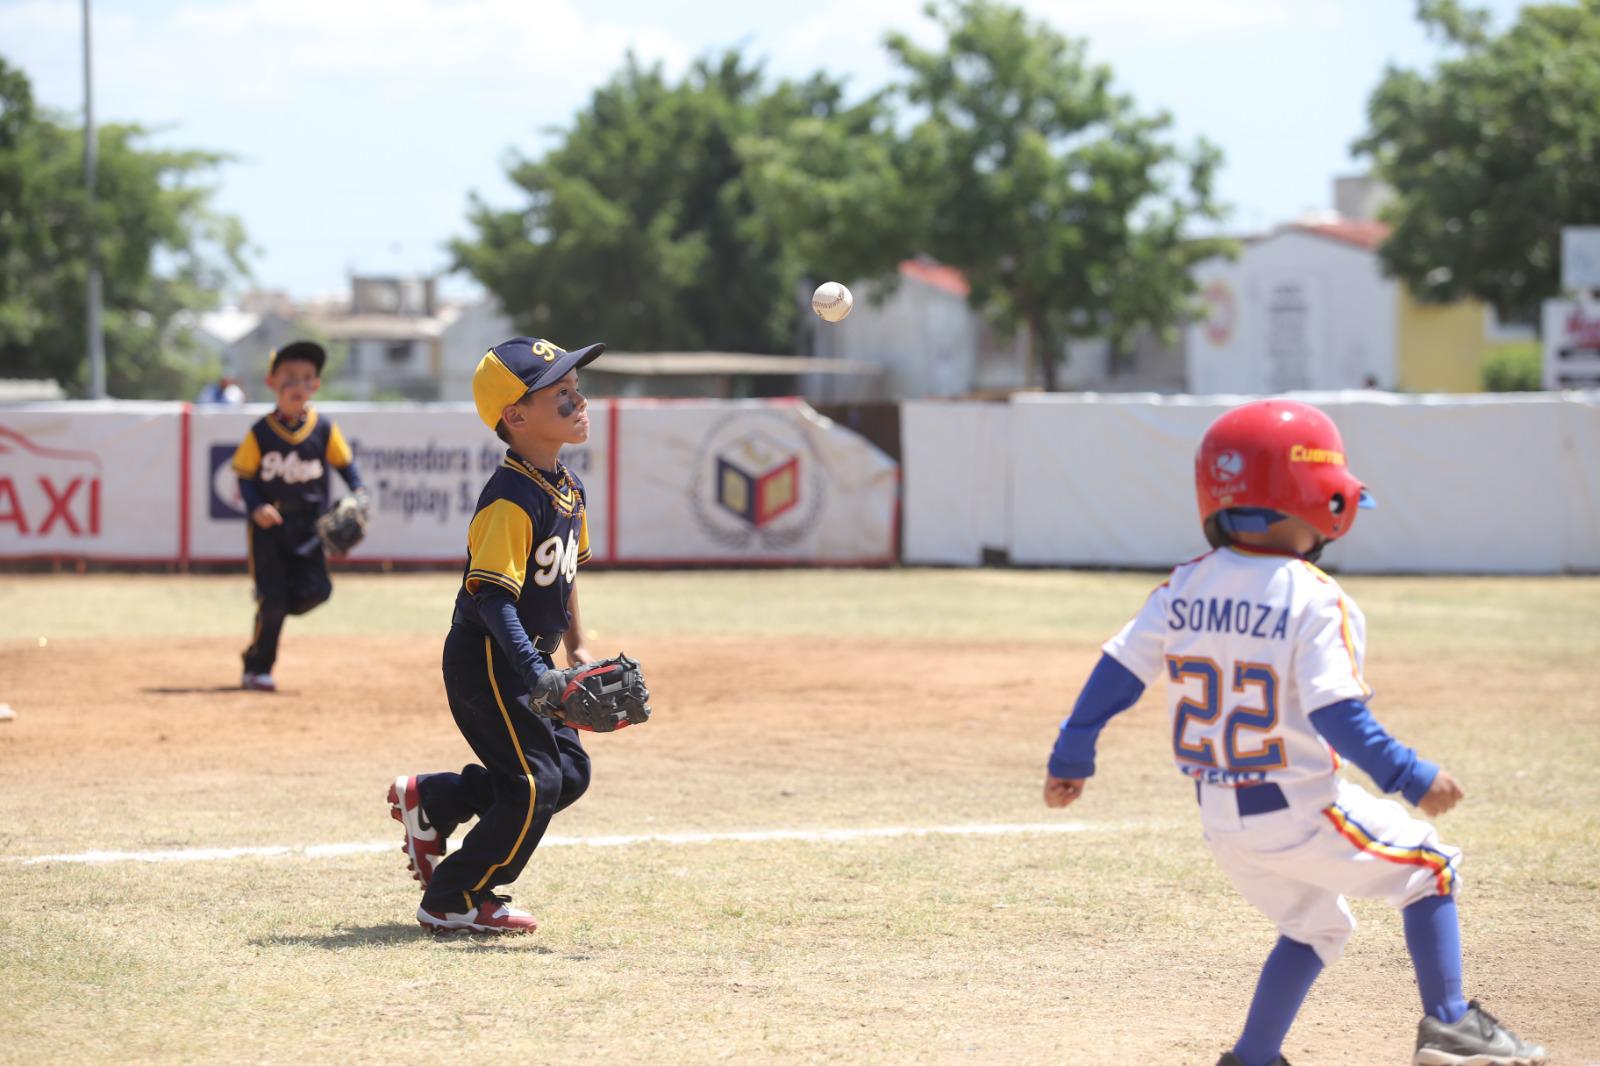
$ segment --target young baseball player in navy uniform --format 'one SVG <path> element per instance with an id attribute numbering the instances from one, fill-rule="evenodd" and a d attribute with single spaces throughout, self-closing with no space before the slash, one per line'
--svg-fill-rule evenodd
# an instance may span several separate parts
<path id="1" fill-rule="evenodd" d="M 1413 1062 L 1416 1066 L 1543 1064 L 1545 1051 L 1517 1037 L 1462 993 L 1462 965 L 1456 904 L 1460 850 L 1442 843 L 1431 824 L 1335 775 L 1341 755 L 1368 774 L 1384 793 L 1398 793 L 1429 816 L 1447 813 L 1464 795 L 1454 777 L 1389 736 L 1367 707 L 1371 692 L 1364 680 L 1365 618 L 1336 582 L 1312 564 L 1326 543 L 1348 533 L 1367 493 L 1348 469 L 1340 434 L 1326 414 L 1306 404 L 1266 399 L 1226 412 L 1208 429 L 1195 457 L 1199 511 L 1212 552 L 1177 568 L 1110 642 L 1061 730 L 1049 763 L 1043 798 L 1053 808 L 1079 800 L 1094 769 L 1096 738 L 1111 717 L 1133 705 L 1155 676 L 1166 677 L 1174 760 L 1196 792 L 1204 834 L 1216 859 L 1240 893 L 1275 923 L 1281 936 L 1265 962 L 1241 1037 L 1218 1066 L 1285 1064 L 1280 1047 L 1322 967 L 1338 959 L 1356 924 L 1344 897 L 1382 898 L 1400 909 L 1423 1007 Z"/>
<path id="2" fill-rule="evenodd" d="M 473 377 L 473 395 L 480 417 L 510 448 L 483 489 L 467 532 L 468 558 L 444 649 L 443 670 L 447 699 L 457 725 L 480 761 L 459 772 L 397 777 L 389 792 L 391 814 L 404 825 L 409 864 L 425 891 L 416 917 L 430 932 L 528 933 L 537 928 L 537 920 L 494 889 L 517 880 L 555 813 L 575 802 L 589 786 L 590 760 L 573 728 L 534 712 L 529 701 L 555 678 L 553 653 L 563 646 L 572 665 L 593 661 L 584 645 L 575 586 L 578 567 L 590 557 L 583 484 L 557 458 L 562 445 L 583 443 L 590 433 L 586 401 L 578 387 L 577 370 L 602 354 L 602 343 L 568 352 L 547 341 L 521 337 L 499 344 L 482 358 Z M 455 853 L 444 856 L 446 840 L 457 825 L 475 815 L 479 819 Z"/>
<path id="3" fill-rule="evenodd" d="M 364 499 L 364 487 L 351 449 L 337 426 L 310 406 L 327 356 L 321 344 L 298 340 L 273 352 L 266 381 L 277 397 L 276 409 L 253 425 L 231 460 L 248 514 L 248 558 L 258 606 L 252 642 L 243 654 L 243 688 L 262 691 L 276 691 L 272 671 L 277 657 L 279 640 L 286 616 L 304 614 L 330 598 L 332 587 L 315 521 L 332 506 L 330 469 L 337 469 L 350 489 Z"/>

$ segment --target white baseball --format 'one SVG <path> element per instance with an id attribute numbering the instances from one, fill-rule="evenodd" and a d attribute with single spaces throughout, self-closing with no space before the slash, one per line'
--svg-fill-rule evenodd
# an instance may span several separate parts
<path id="1" fill-rule="evenodd" d="M 853 305 L 853 298 L 848 288 L 842 284 L 835 282 L 825 282 L 815 290 L 811 303 L 813 311 L 822 319 L 829 322 L 839 322 L 849 315 Z"/>

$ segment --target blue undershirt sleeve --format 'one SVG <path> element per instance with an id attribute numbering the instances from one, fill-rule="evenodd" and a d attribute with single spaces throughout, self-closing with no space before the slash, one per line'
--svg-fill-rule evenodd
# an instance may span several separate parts
<path id="1" fill-rule="evenodd" d="M 1415 806 L 1427 792 L 1439 770 L 1437 765 L 1419 757 L 1414 750 L 1394 739 L 1374 717 L 1364 701 L 1352 700 L 1341 701 L 1319 709 L 1309 715 L 1311 723 L 1340 756 L 1350 761 L 1370 776 L 1376 785 L 1385 793 L 1399 792 Z"/>
<path id="2" fill-rule="evenodd" d="M 352 492 L 363 490 L 364 484 L 355 460 L 352 458 L 351 462 L 343 467 L 336 467 L 342 478 Z"/>
<path id="3" fill-rule="evenodd" d="M 244 502 L 247 516 L 268 502 L 261 491 L 257 481 L 253 478 L 246 478 L 241 476 L 238 480 L 240 495 Z"/>
<path id="4" fill-rule="evenodd" d="M 473 593 L 482 622 L 512 662 L 519 675 L 531 690 L 537 680 L 548 668 L 530 640 L 517 612 L 515 603 L 506 589 L 486 581 L 479 584 L 477 591 Z"/>
<path id="5" fill-rule="evenodd" d="M 1093 776 L 1095 769 L 1095 749 L 1098 735 L 1111 718 L 1134 705 L 1143 693 L 1145 686 L 1137 677 L 1113 657 L 1103 654 L 1081 692 L 1069 717 L 1063 721 L 1048 766 L 1048 773 L 1055 778 L 1078 779 Z"/>

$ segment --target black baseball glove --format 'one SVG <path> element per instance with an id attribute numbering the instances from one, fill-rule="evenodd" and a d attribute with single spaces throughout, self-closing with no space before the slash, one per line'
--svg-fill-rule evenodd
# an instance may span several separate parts
<path id="1" fill-rule="evenodd" d="M 617 657 L 588 663 L 562 670 L 550 669 L 541 676 L 530 697 L 530 705 L 535 712 L 581 730 L 597 732 L 609 732 L 647 721 L 650 716 L 649 696 L 639 663 L 620 653 Z"/>
<path id="2" fill-rule="evenodd" d="M 368 498 L 363 492 L 341 498 L 330 510 L 320 516 L 316 523 L 316 532 L 326 552 L 333 556 L 344 556 L 364 539 L 368 521 Z"/>

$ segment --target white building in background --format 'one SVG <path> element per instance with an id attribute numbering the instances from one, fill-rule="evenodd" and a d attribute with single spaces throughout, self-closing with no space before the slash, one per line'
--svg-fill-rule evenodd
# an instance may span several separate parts
<path id="1" fill-rule="evenodd" d="M 1025 337 L 998 338 L 967 301 L 970 285 L 960 272 L 927 259 L 911 259 L 900 263 L 898 286 L 859 281 L 851 284 L 855 304 L 849 317 L 838 323 L 824 323 L 809 312 L 810 287 L 803 292 L 804 315 L 798 345 L 798 354 L 880 367 L 879 374 L 808 376 L 801 379 L 804 396 L 816 403 L 840 403 L 969 396 L 985 392 L 1002 393 L 1028 387 L 1028 349 Z"/>
<path id="2" fill-rule="evenodd" d="M 478 363 L 486 352 L 495 345 L 520 334 L 494 297 L 484 297 L 476 302 L 456 307 L 440 338 L 442 362 L 439 400 L 470 402 L 472 398 L 471 377 Z"/>

